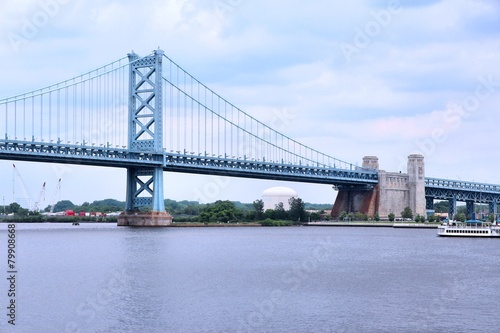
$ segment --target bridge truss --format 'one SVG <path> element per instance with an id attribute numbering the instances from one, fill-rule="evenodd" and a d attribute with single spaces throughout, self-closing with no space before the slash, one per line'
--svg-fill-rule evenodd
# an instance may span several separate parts
<path id="1" fill-rule="evenodd" d="M 467 216 L 471 217 L 474 212 L 474 203 L 481 203 L 489 205 L 489 212 L 497 216 L 497 206 L 500 202 L 500 185 L 489 184 L 483 183 L 444 179 L 432 178 L 425 178 L 425 187 L 426 203 L 427 209 L 432 209 L 434 200 L 447 200 L 450 202 L 449 209 L 449 216 L 453 217 L 457 211 L 456 206 L 457 201 L 462 201 L 466 203 L 466 208 Z"/>

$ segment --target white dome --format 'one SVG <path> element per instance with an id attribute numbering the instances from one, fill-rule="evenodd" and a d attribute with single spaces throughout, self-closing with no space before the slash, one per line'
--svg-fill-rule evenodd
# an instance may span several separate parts
<path id="1" fill-rule="evenodd" d="M 290 188 L 286 187 L 273 187 L 263 191 L 262 196 L 265 197 L 297 197 L 297 192 Z"/>
<path id="2" fill-rule="evenodd" d="M 271 209 L 275 209 L 277 204 L 282 203 L 285 210 L 289 210 L 289 199 L 293 197 L 298 197 L 297 192 L 290 188 L 286 187 L 274 187 L 265 190 L 262 194 L 262 199 L 264 203 L 264 210 Z"/>

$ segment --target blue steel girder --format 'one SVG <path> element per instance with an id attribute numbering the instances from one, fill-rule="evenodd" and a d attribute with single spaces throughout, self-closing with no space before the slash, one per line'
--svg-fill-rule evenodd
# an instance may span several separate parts
<path id="1" fill-rule="evenodd" d="M 445 200 L 454 199 L 458 201 L 468 201 L 480 203 L 500 202 L 500 185 L 489 184 L 472 182 L 452 180 L 431 178 L 425 178 L 425 196 L 431 198 Z"/>
<path id="2" fill-rule="evenodd" d="M 490 202 L 489 205 L 489 212 L 490 214 L 494 214 L 494 216 L 497 216 L 497 203 L 494 202 Z"/>
<path id="3" fill-rule="evenodd" d="M 434 210 L 434 198 L 432 197 L 426 197 L 426 210 Z"/>
<path id="4" fill-rule="evenodd" d="M 126 202 L 126 209 L 130 211 L 138 208 L 139 207 L 161 207 L 164 211 L 163 192 L 163 169 L 158 167 L 154 168 L 146 168 L 142 167 L 140 168 L 127 168 L 127 177 L 128 181 L 127 185 L 127 189 L 133 197 Z"/>
<path id="5" fill-rule="evenodd" d="M 466 201 L 466 215 L 467 219 L 475 218 L 473 216 L 475 212 L 474 207 L 474 201 Z"/>
<path id="6" fill-rule="evenodd" d="M 449 219 L 454 219 L 457 211 L 457 202 L 456 198 L 452 198 L 450 199 L 449 200 L 449 204 L 448 215 Z"/>
<path id="7" fill-rule="evenodd" d="M 41 142 L 12 140 L 0 140 L 0 159 L 20 160 L 27 161 L 76 164 L 100 166 L 119 167 L 129 167 L 150 166 L 162 167 L 164 163 L 164 155 L 155 153 L 135 152 L 125 149 L 121 149 L 109 147 L 100 147 Z"/>
<path id="8" fill-rule="evenodd" d="M 493 202 L 500 203 L 500 193 L 483 192 L 479 192 L 462 190 L 439 188 L 435 188 L 425 187 L 425 193 L 426 197 L 430 197 L 434 199 L 442 200 L 446 200 L 454 198 L 458 201 L 471 201 L 479 203 L 486 203 Z"/>
<path id="9" fill-rule="evenodd" d="M 164 170 L 169 171 L 210 174 L 215 175 L 280 180 L 305 182 L 336 185 L 347 185 L 373 188 L 378 182 L 378 173 L 375 171 L 370 171 L 362 169 L 356 170 L 349 170 L 330 168 L 325 168 L 310 166 L 285 164 L 269 162 L 231 159 L 226 158 L 180 154 L 167 154 Z"/>

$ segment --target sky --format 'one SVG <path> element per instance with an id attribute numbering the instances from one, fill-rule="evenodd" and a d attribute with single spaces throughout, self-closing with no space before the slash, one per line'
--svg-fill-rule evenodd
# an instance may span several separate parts
<path id="1" fill-rule="evenodd" d="M 282 118 L 279 130 L 294 139 L 331 156 L 359 165 L 366 154 L 378 156 L 381 170 L 405 172 L 407 156 L 416 153 L 424 155 L 426 176 L 500 184 L 498 142 L 500 115 L 500 2 L 496 0 L 354 0 L 350 1 L 314 0 L 309 1 L 219 0 L 115 0 L 3 0 L 0 5 L 0 98 L 22 93 L 70 78 L 125 56 L 132 50 L 143 56 L 158 48 L 198 79 L 244 111 L 256 117 L 273 114 Z M 77 204 L 108 198 L 125 200 L 125 169 L 119 169 L 8 161 L 0 160 L 0 198 L 9 204 L 15 196 L 23 196 L 19 178 L 13 174 L 13 162 L 35 201 L 46 181 L 45 206 L 59 199 L 68 199 Z M 197 200 L 203 203 L 224 200 L 250 202 L 261 198 L 262 191 L 273 186 L 292 187 L 304 201 L 316 203 L 334 203 L 336 193 L 331 186 L 296 183 L 165 173 L 165 198 L 177 200 Z M 61 177 L 61 192 L 57 192 L 57 181 Z"/>

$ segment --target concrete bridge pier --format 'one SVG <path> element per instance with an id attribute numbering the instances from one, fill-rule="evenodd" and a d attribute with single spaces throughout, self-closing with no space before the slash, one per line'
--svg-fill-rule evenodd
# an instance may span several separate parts
<path id="1" fill-rule="evenodd" d="M 407 207 L 411 208 L 414 215 L 425 215 L 427 203 L 425 196 L 425 186 L 424 165 L 423 156 L 418 154 L 413 154 L 408 156 L 407 173 L 395 172 L 387 172 L 383 170 L 379 170 L 378 158 L 375 156 L 365 156 L 363 159 L 363 168 L 377 169 L 379 182 L 376 186 L 370 189 L 344 185 L 336 187 L 339 191 L 331 213 L 333 218 L 338 218 L 341 212 L 352 213 L 360 212 L 367 215 L 372 218 L 376 212 L 382 218 L 387 218 L 390 213 L 400 216 L 401 212 Z"/>

